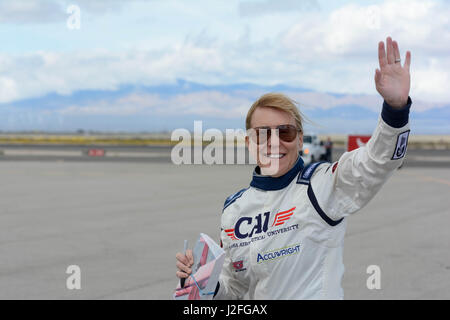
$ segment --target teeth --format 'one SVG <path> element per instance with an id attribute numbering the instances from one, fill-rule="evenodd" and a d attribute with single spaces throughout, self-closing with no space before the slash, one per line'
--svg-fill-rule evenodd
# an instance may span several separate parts
<path id="1" fill-rule="evenodd" d="M 269 154 L 271 155 L 266 155 L 270 158 L 274 158 L 279 159 L 283 157 L 285 155 L 283 154 Z"/>

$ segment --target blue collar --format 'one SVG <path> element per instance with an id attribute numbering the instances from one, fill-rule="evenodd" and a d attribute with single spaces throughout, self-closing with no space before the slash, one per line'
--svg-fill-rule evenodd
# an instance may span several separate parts
<path id="1" fill-rule="evenodd" d="M 297 160 L 293 167 L 285 174 L 279 177 L 264 176 L 260 175 L 259 176 L 260 170 L 259 166 L 256 167 L 254 171 L 252 180 L 250 186 L 260 189 L 268 191 L 280 190 L 288 186 L 291 182 L 298 174 L 304 167 L 304 163 L 302 159 L 299 155 Z"/>

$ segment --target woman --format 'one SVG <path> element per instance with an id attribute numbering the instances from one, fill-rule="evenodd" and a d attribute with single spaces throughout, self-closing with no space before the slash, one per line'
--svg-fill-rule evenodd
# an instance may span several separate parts
<path id="1" fill-rule="evenodd" d="M 288 98 L 279 94 L 266 94 L 253 104 L 247 115 L 246 126 L 249 131 L 246 143 L 251 153 L 257 156 L 257 164 L 250 186 L 227 198 L 223 209 L 221 239 L 226 255 L 224 266 L 214 297 L 216 299 L 241 299 L 247 294 L 250 299 L 343 299 L 341 283 L 344 271 L 343 260 L 343 245 L 347 216 L 357 211 L 367 204 L 391 175 L 401 164 L 405 155 L 409 130 L 408 118 L 411 101 L 409 97 L 411 52 L 407 51 L 405 62 L 402 67 L 398 43 L 387 37 L 385 52 L 384 42 L 379 42 L 378 51 L 380 68 L 375 71 L 376 89 L 384 99 L 382 111 L 376 129 L 366 146 L 344 154 L 334 164 L 319 162 L 305 167 L 299 153 L 302 149 L 303 138 L 302 119 L 294 103 Z M 192 252 L 188 250 L 187 255 L 177 253 L 178 278 L 185 278 L 190 274 L 193 261 Z"/>

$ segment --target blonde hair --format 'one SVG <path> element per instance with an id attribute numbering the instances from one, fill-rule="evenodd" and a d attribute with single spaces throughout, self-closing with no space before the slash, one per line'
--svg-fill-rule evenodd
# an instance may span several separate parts
<path id="1" fill-rule="evenodd" d="M 296 105 L 296 102 L 285 95 L 280 93 L 267 93 L 262 96 L 257 100 L 253 104 L 249 110 L 247 114 L 246 121 L 246 130 L 251 129 L 251 118 L 255 110 L 260 107 L 270 107 L 287 112 L 294 118 L 297 128 L 303 133 L 303 116 L 298 109 Z"/>

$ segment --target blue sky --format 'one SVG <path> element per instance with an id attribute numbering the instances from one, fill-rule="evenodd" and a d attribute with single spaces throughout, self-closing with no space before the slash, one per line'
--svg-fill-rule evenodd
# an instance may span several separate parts
<path id="1" fill-rule="evenodd" d="M 179 80 L 210 86 L 250 83 L 267 88 L 280 84 L 300 89 L 289 91 L 308 107 L 329 108 L 352 103 L 376 112 L 380 104 L 373 78 L 377 64 L 377 43 L 390 35 L 399 42 L 402 58 L 407 50 L 412 51 L 412 92 L 415 111 L 422 112 L 450 105 L 450 5 L 446 1 L 424 0 L 346 1 L 246 0 L 183 1 L 177 0 L 120 1 L 116 0 L 0 0 L 0 37 L 2 41 L 0 56 L 0 107 L 13 118 L 20 102 L 29 100 L 34 109 L 26 109 L 35 117 L 68 117 L 76 115 L 99 116 L 142 115 L 142 109 L 148 117 L 155 106 L 169 104 L 174 117 L 182 111 L 193 117 L 200 115 L 220 117 L 229 103 L 232 116 L 240 119 L 260 90 L 246 91 L 218 92 L 208 88 L 194 96 L 175 93 L 171 97 L 153 96 L 133 91 L 114 99 L 122 86 L 154 88 L 163 85 L 178 87 Z M 41 98 L 53 94 L 73 97 L 57 110 L 41 109 Z M 66 11 L 71 4 L 80 8 L 80 29 L 68 29 L 67 22 L 70 16 Z M 77 100 L 77 92 L 87 92 L 100 89 L 104 94 L 88 101 Z M 22 127 L 17 117 L 7 129 L 39 128 L 39 120 Z M 332 102 L 330 94 L 342 94 L 347 98 Z M 301 95 L 302 88 L 317 94 Z M 177 108 L 184 100 L 190 107 Z"/>

